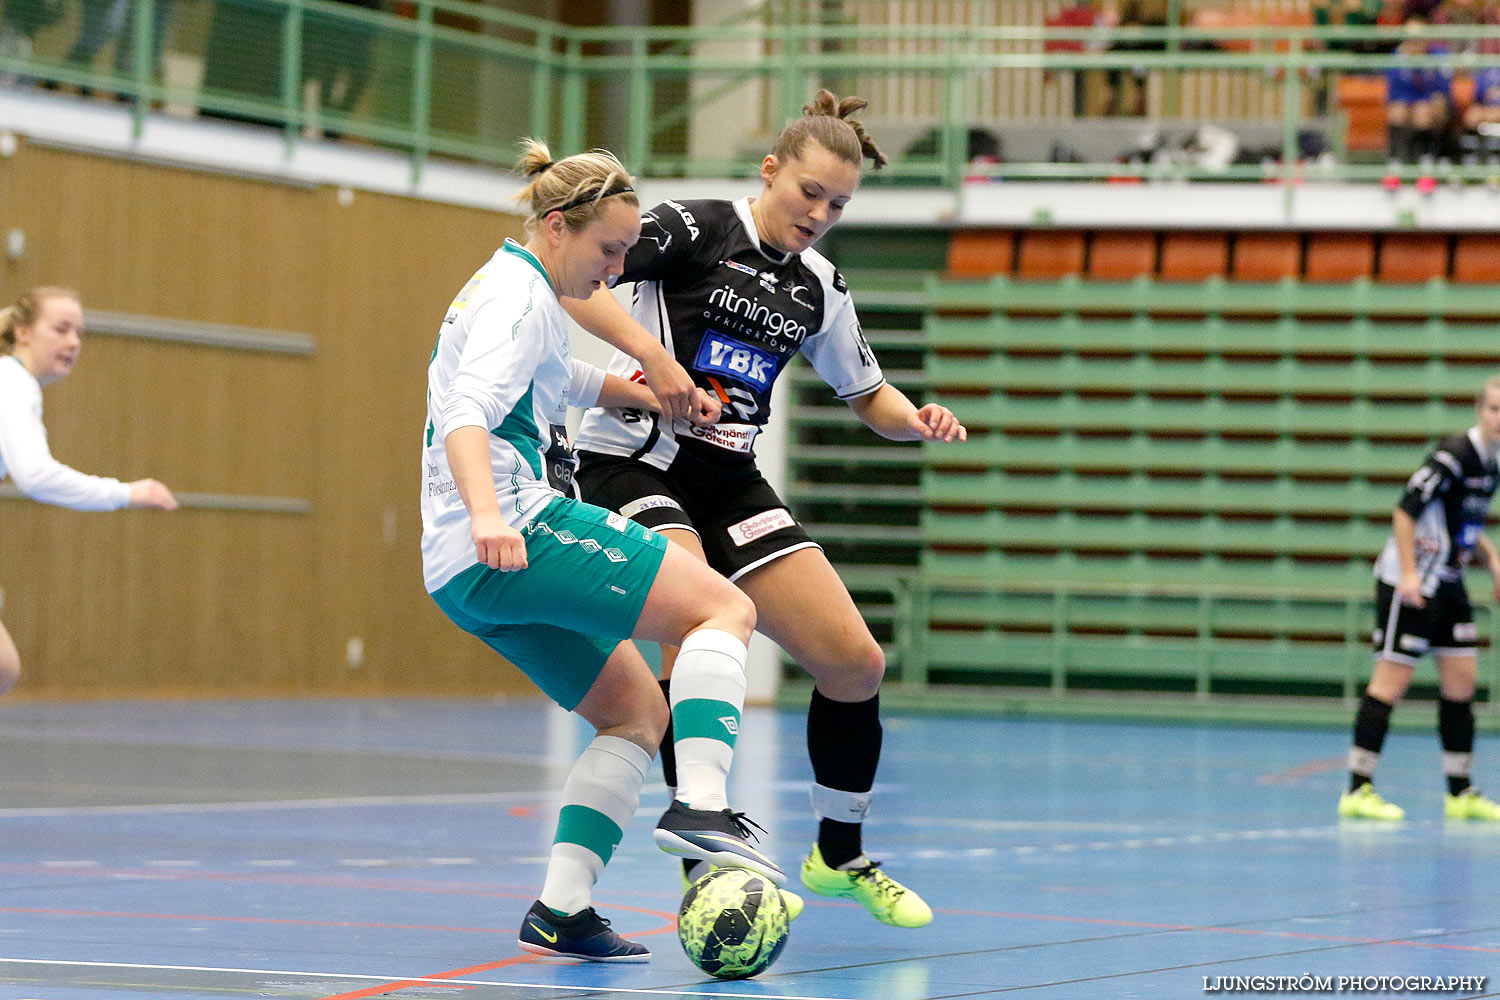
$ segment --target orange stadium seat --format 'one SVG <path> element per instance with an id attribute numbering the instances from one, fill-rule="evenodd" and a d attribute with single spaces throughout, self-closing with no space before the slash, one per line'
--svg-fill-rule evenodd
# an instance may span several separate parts
<path id="1" fill-rule="evenodd" d="M 1301 236 L 1296 232 L 1268 231 L 1239 233 L 1235 241 L 1232 276 L 1235 280 L 1254 282 L 1275 281 L 1285 277 L 1296 277 L 1300 274 Z"/>
<path id="2" fill-rule="evenodd" d="M 1148 231 L 1124 231 L 1102 230 L 1094 233 L 1089 258 L 1088 277 L 1098 280 L 1126 280 L 1153 274 L 1156 267 L 1156 234 Z"/>
<path id="3" fill-rule="evenodd" d="M 1435 277 L 1446 277 L 1448 265 L 1448 235 L 1440 233 L 1392 233 L 1384 236 L 1381 245 L 1378 273 L 1379 281 L 1396 283 L 1420 283 Z"/>
<path id="4" fill-rule="evenodd" d="M 1228 238 L 1225 232 L 1188 232 L 1166 232 L 1162 239 L 1159 278 L 1165 281 L 1195 282 L 1226 274 L 1228 269 Z"/>
<path id="5" fill-rule="evenodd" d="M 1344 232 L 1316 232 L 1308 234 L 1304 272 L 1304 279 L 1311 282 L 1345 282 L 1372 275 L 1374 262 L 1374 237 L 1372 233 Z"/>
<path id="6" fill-rule="evenodd" d="M 1021 234 L 1019 262 L 1019 277 L 1031 279 L 1053 279 L 1083 272 L 1085 257 L 1085 233 L 1074 230 L 1028 230 Z"/>
<path id="7" fill-rule="evenodd" d="M 1350 152 L 1384 152 L 1388 147 L 1386 101 L 1386 82 L 1383 76 L 1346 75 L 1339 78 L 1337 89 L 1337 103 L 1348 119 L 1346 134 L 1346 150 Z"/>
<path id="8" fill-rule="evenodd" d="M 947 268 L 950 275 L 959 278 L 982 278 L 997 275 L 1007 275 L 1013 270 L 1015 254 L 1015 236 L 1011 230 L 961 229 L 953 233 L 949 244 Z"/>
<path id="9" fill-rule="evenodd" d="M 1452 280 L 1458 283 L 1500 283 L 1500 233 L 1487 232 L 1483 233 L 1466 233 L 1458 235 L 1455 239 Z"/>

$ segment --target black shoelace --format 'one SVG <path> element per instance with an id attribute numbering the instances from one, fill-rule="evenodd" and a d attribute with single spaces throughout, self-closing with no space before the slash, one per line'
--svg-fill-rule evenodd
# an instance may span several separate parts
<path id="1" fill-rule="evenodd" d="M 853 877 L 867 880 L 883 893 L 893 899 L 898 898 L 905 892 L 904 888 L 890 878 L 881 878 L 882 873 L 878 871 L 881 862 L 872 862 L 868 865 L 849 871 Z"/>
<path id="2" fill-rule="evenodd" d="M 732 827 L 739 836 L 750 838 L 757 841 L 761 838 L 751 831 L 749 827 L 753 827 L 762 834 L 766 833 L 765 828 L 749 819 L 745 813 L 739 812 L 727 808 L 723 811 L 728 817 Z"/>

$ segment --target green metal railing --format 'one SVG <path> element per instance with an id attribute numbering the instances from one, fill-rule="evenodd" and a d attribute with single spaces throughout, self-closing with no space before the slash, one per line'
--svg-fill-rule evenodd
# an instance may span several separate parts
<path id="1" fill-rule="evenodd" d="M 1111 163 L 967 163 L 967 129 L 979 125 L 1004 130 L 1005 122 L 981 119 L 976 94 L 981 80 L 1005 71 L 1142 69 L 1176 76 L 1195 69 L 1274 77 L 1281 96 L 1281 162 L 1269 176 L 1294 180 L 1308 88 L 1341 73 L 1380 73 L 1390 66 L 1443 67 L 1463 73 L 1500 64 L 1500 54 L 1368 55 L 1328 49 L 1329 41 L 1395 45 L 1405 36 L 1401 29 L 1378 27 L 1119 28 L 1110 40 L 1160 47 L 1153 51 L 1044 52 L 1044 42 L 1098 42 L 1099 30 L 1011 26 L 858 24 L 826 17 L 827 5 L 774 0 L 713 26 L 576 28 L 460 0 L 410 0 L 397 11 L 370 10 L 328 0 L 228 0 L 171 10 L 164 33 L 172 42 L 162 67 L 153 66 L 155 6 L 173 0 L 135 0 L 130 36 L 114 43 L 129 53 L 104 70 L 65 58 L 76 15 L 38 31 L 31 56 L 0 56 L 0 74 L 61 86 L 113 92 L 132 102 L 138 137 L 153 102 L 280 128 L 289 148 L 306 131 L 329 133 L 403 150 L 418 177 L 430 155 L 506 165 L 521 134 L 545 135 L 560 154 L 608 144 L 638 173 L 657 176 L 743 176 L 755 173 L 761 144 L 821 85 L 900 79 L 937 88 L 932 155 L 897 157 L 882 177 L 896 183 L 956 186 L 965 176 L 1078 179 L 1121 176 L 1266 180 L 1267 167 L 1246 164 L 1213 171 L 1182 165 L 1130 168 Z M 1496 26 L 1445 26 L 1429 34 L 1463 45 L 1500 41 Z M 1332 179 L 1371 179 L 1388 173 L 1385 165 L 1337 163 L 1316 175 Z M 692 131 L 730 137 L 730 153 L 694 153 Z M 338 75 L 369 77 L 354 101 L 342 100 L 327 85 Z M 1449 173 L 1456 179 L 1486 179 L 1498 169 L 1486 164 L 1456 164 Z M 325 94 L 320 104 L 307 101 L 309 82 Z"/>

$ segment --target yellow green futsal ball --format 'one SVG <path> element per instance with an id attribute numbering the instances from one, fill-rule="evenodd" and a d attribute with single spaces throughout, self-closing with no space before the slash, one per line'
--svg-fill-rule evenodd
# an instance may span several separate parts
<path id="1" fill-rule="evenodd" d="M 698 879 L 688 890 L 679 909 L 678 936 L 689 959 L 704 972 L 721 979 L 741 979 L 754 976 L 768 968 L 779 955 L 788 937 L 789 919 L 779 891 L 769 880 L 755 872 L 721 867 Z"/>

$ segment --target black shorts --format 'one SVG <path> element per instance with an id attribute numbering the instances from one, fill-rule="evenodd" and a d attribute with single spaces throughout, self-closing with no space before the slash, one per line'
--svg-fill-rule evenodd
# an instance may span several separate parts
<path id="1" fill-rule="evenodd" d="M 743 463 L 743 468 L 729 471 L 680 455 L 667 472 L 638 460 L 590 452 L 579 452 L 578 484 L 585 501 L 618 512 L 652 530 L 685 529 L 698 534 L 710 567 L 732 580 L 793 551 L 805 548 L 818 548 L 752 462 Z"/>
<path id="2" fill-rule="evenodd" d="M 1394 587 L 1381 581 L 1376 582 L 1376 602 L 1373 644 L 1376 658 L 1414 666 L 1423 654 L 1473 653 L 1478 639 L 1472 609 L 1463 581 L 1440 581 L 1435 592 L 1420 609 L 1396 601 Z"/>

